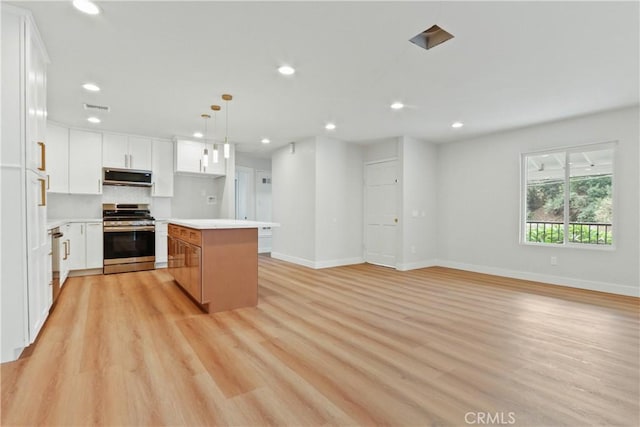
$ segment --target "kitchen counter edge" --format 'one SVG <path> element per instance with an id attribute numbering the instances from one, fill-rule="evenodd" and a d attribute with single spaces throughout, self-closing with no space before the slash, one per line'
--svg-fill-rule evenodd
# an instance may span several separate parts
<path id="1" fill-rule="evenodd" d="M 191 220 L 169 219 L 168 223 L 200 230 L 217 229 L 229 229 L 252 228 L 262 228 L 279 227 L 280 223 L 258 221 L 236 220 Z"/>

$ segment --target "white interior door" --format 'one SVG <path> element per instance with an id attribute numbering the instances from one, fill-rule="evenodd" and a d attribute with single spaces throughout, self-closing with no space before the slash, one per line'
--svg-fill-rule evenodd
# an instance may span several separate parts
<path id="1" fill-rule="evenodd" d="M 255 220 L 255 190 L 253 186 L 253 181 L 254 169 L 238 166 L 236 168 L 236 219 L 249 220 Z"/>
<path id="2" fill-rule="evenodd" d="M 396 259 L 397 223 L 398 219 L 397 212 L 397 161 L 394 160 L 365 165 L 365 261 L 374 264 L 395 267 Z"/>

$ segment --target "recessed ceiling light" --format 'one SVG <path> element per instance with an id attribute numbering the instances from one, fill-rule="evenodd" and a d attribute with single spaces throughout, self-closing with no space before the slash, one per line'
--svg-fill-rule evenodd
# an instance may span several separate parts
<path id="1" fill-rule="evenodd" d="M 96 124 L 101 122 L 101 120 L 99 118 L 95 117 L 90 117 L 86 120 L 89 121 L 91 123 L 92 123 Z"/>
<path id="2" fill-rule="evenodd" d="M 458 122 L 454 122 L 451 126 L 453 128 L 460 128 L 464 126 L 465 125 L 461 122 L 457 121 Z"/>
<path id="3" fill-rule="evenodd" d="M 203 136 L 203 134 L 199 132 L 195 132 L 193 135 L 193 137 L 198 138 L 202 138 Z"/>
<path id="4" fill-rule="evenodd" d="M 325 125 L 325 129 L 328 130 L 334 130 L 336 127 L 337 126 L 333 123 L 328 123 Z"/>
<path id="5" fill-rule="evenodd" d="M 271 141 L 267 138 L 263 138 L 261 141 L 261 143 L 265 144 L 269 144 L 270 142 Z"/>
<path id="6" fill-rule="evenodd" d="M 90 83 L 86 83 L 82 85 L 83 88 L 88 91 L 95 92 L 100 91 L 100 86 L 99 88 L 96 84 Z"/>
<path id="7" fill-rule="evenodd" d="M 73 2 L 73 6 L 84 13 L 91 15 L 96 15 L 100 13 L 100 10 L 97 5 L 92 2 L 88 0 L 74 0 Z"/>
<path id="8" fill-rule="evenodd" d="M 400 102 L 395 102 L 390 105 L 390 106 L 392 109 L 397 110 L 404 108 L 404 104 Z"/>
<path id="9" fill-rule="evenodd" d="M 278 68 L 278 70 L 281 74 L 286 75 L 292 75 L 295 73 L 295 69 L 292 67 L 288 65 L 283 65 Z"/>

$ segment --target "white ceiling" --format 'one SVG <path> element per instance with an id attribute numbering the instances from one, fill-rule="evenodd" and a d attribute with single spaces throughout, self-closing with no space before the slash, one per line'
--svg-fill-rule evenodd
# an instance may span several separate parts
<path id="1" fill-rule="evenodd" d="M 243 151 L 262 152 L 301 138 L 328 133 L 346 141 L 359 141 L 406 135 L 440 143 L 581 114 L 639 104 L 639 2 L 253 2 L 97 2 L 103 12 L 97 16 L 82 15 L 68 2 L 11 2 L 32 10 L 50 55 L 48 111 L 50 119 L 75 126 L 90 127 L 82 103 L 88 102 L 112 107 L 95 128 L 160 137 L 188 136 L 204 127 L 200 116 L 226 92 L 235 95 L 229 110 L 229 137 Z M 407 40 L 436 23 L 456 37 L 426 52 Z M 296 66 L 297 74 L 283 78 L 275 69 L 284 62 Z M 80 85 L 90 80 L 103 88 L 97 95 L 85 92 Z M 224 136 L 224 104 L 218 116 L 216 137 Z M 388 106 L 397 99 L 408 106 L 402 111 L 392 111 Z M 330 133 L 323 128 L 326 121 L 335 121 L 337 129 Z M 458 119 L 466 125 L 457 131 L 449 126 Z M 274 143 L 264 147 L 259 141 L 266 136 Z"/>

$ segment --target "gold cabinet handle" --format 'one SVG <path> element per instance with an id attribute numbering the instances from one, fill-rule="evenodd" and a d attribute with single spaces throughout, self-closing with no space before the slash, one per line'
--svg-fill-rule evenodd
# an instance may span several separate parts
<path id="1" fill-rule="evenodd" d="M 46 180 L 41 178 L 37 179 L 40 183 L 40 192 L 41 200 L 38 206 L 46 206 Z"/>
<path id="2" fill-rule="evenodd" d="M 36 143 L 40 146 L 41 152 L 41 166 L 37 168 L 39 169 L 37 170 L 44 171 L 46 170 L 46 146 L 44 142 L 38 142 Z"/>
<path id="3" fill-rule="evenodd" d="M 398 218 L 395 218 L 394 221 L 396 223 L 398 223 Z"/>

